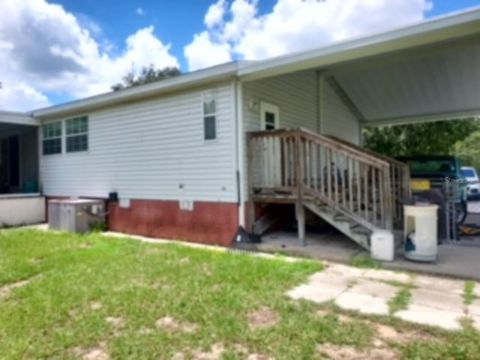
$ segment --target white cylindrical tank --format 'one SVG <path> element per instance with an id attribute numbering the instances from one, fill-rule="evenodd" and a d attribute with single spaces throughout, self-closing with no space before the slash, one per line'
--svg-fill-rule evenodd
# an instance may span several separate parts
<path id="1" fill-rule="evenodd" d="M 404 216 L 405 222 L 404 235 L 406 243 L 405 244 L 405 257 L 411 260 L 431 262 L 432 261 L 436 261 L 438 253 L 438 238 L 437 234 L 438 224 L 438 205 L 417 205 L 415 206 L 404 206 Z"/>

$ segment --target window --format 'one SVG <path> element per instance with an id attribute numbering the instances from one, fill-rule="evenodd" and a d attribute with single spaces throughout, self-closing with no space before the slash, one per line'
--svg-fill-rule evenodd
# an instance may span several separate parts
<path id="1" fill-rule="evenodd" d="M 261 121 L 261 130 L 274 130 L 279 128 L 279 107 L 275 105 L 268 103 L 262 101 L 260 105 Z"/>
<path id="2" fill-rule="evenodd" d="M 85 117 L 79 117 L 66 120 L 66 149 L 67 153 L 75 152 L 88 151 L 88 117 L 84 116 Z"/>
<path id="3" fill-rule="evenodd" d="M 53 123 L 45 124 L 42 129 L 43 131 L 43 154 L 46 155 L 58 154 L 62 153 L 62 122 L 55 122 Z"/>
<path id="4" fill-rule="evenodd" d="M 204 93 L 203 98 L 203 114 L 204 136 L 204 140 L 208 141 L 210 140 L 214 140 L 217 138 L 216 109 L 216 99 L 215 94 L 212 90 L 212 92 L 208 92 Z"/>

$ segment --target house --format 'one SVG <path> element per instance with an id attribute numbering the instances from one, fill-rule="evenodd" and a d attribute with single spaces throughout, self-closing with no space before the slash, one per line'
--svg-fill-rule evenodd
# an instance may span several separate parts
<path id="1" fill-rule="evenodd" d="M 105 199 L 108 203 L 108 225 L 111 230 L 157 237 L 174 238 L 211 244 L 230 245 L 239 226 L 258 232 L 267 227 L 269 210 L 280 204 L 295 206 L 300 240 L 305 238 L 305 209 L 329 222 L 364 247 L 369 248 L 369 235 L 378 228 L 393 231 L 402 227 L 402 202 L 409 192 L 409 170 L 401 163 L 361 148 L 362 126 L 439 120 L 480 115 L 480 7 L 471 10 L 427 21 L 393 31 L 263 61 L 228 63 L 159 82 L 92 97 L 26 113 L 0 113 L 0 140 L 2 145 L 0 219 L 12 217 L 12 203 L 24 202 L 23 209 L 36 209 L 30 218 L 15 221 L 31 222 L 45 216 L 38 205 L 45 198 L 80 197 Z"/>

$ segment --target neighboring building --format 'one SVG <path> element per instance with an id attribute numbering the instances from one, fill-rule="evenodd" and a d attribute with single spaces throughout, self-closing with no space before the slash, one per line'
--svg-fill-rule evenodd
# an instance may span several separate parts
<path id="1" fill-rule="evenodd" d="M 157 237 L 173 238 L 229 246 L 239 226 L 250 228 L 267 210 L 269 204 L 281 202 L 296 204 L 301 239 L 304 205 L 364 246 L 368 247 L 368 234 L 376 228 L 393 230 L 401 219 L 401 199 L 409 182 L 400 164 L 360 149 L 362 126 L 456 118 L 480 114 L 480 10 L 476 9 L 382 34 L 264 61 L 225 64 L 166 80 L 34 111 L 28 114 L 0 113 L 0 135 L 4 159 L 0 164 L 0 190 L 4 193 L 33 192 L 38 181 L 40 194 L 48 198 L 69 197 L 109 198 L 109 194 L 117 192 L 119 201 L 109 201 L 108 223 L 111 230 Z M 354 234 L 339 223 L 348 222 L 363 229 Z M 305 131 L 271 131 L 277 129 L 300 129 Z M 336 211 L 331 214 L 324 210 L 328 206 Z M 315 133 L 336 137 L 315 136 Z"/>

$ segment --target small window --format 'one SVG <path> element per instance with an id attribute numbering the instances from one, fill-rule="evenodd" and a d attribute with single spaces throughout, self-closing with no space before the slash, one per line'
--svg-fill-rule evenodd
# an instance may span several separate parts
<path id="1" fill-rule="evenodd" d="M 75 152 L 88 151 L 88 117 L 78 117 L 66 120 L 66 150 L 68 153 Z"/>
<path id="2" fill-rule="evenodd" d="M 216 126 L 217 128 L 216 117 L 216 99 L 215 94 L 212 90 L 212 92 L 208 92 L 204 93 L 203 98 L 203 114 L 204 136 L 204 140 L 208 141 L 217 139 L 217 131 Z"/>
<path id="3" fill-rule="evenodd" d="M 43 125 L 42 129 L 43 131 L 43 154 L 46 155 L 58 154 L 62 153 L 62 122 L 58 121 L 60 122 L 56 122 Z"/>

